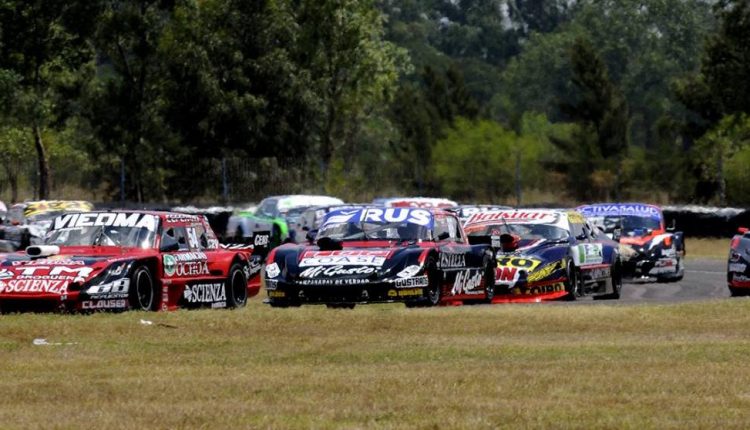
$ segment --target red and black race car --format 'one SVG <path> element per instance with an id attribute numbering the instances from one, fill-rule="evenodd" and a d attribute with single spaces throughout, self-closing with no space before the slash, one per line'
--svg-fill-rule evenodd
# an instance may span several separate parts
<path id="1" fill-rule="evenodd" d="M 494 295 L 494 261 L 492 249 L 487 245 L 470 245 L 455 214 L 437 209 L 371 207 L 336 210 L 326 214 L 317 236 L 316 246 L 289 244 L 274 249 L 269 255 L 265 270 L 269 304 L 275 308 L 317 303 L 335 307 L 353 308 L 357 303 L 384 302 L 405 302 L 407 306 L 434 306 L 442 303 L 470 301 L 491 301 Z"/>
<path id="2" fill-rule="evenodd" d="M 29 246 L 24 252 L 6 254 L 0 261 L 0 307 L 1 311 L 45 310 L 85 311 L 96 310 L 171 310 L 181 307 L 240 307 L 245 305 L 248 298 L 259 293 L 261 258 L 252 254 L 252 249 L 223 249 L 204 217 L 167 212 L 112 211 L 107 212 L 66 213 L 54 219 L 42 245 Z"/>
<path id="3" fill-rule="evenodd" d="M 750 270 L 749 266 L 750 260 L 750 229 L 744 227 L 740 227 L 737 234 L 731 240 L 727 266 L 727 280 L 729 291 L 732 296 L 743 296 L 750 295 Z"/>

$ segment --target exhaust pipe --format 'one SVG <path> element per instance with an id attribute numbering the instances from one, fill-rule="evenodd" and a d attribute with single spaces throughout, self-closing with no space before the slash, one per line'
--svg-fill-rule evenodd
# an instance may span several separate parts
<path id="1" fill-rule="evenodd" d="M 33 257 L 43 257 L 55 255 L 59 254 L 60 250 L 59 246 L 49 245 L 37 245 L 33 246 L 26 247 L 26 252 L 28 256 Z"/>

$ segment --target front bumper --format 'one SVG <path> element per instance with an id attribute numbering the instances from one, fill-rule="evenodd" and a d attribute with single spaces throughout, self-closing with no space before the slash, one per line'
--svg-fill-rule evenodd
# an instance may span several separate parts
<path id="1" fill-rule="evenodd" d="M 371 303 L 402 302 L 422 300 L 426 297 L 426 287 L 420 286 L 396 287 L 394 283 L 388 282 L 370 282 L 345 285 L 303 285 L 280 281 L 266 280 L 268 298 L 273 302 L 298 303 L 306 304 L 323 303 Z"/>

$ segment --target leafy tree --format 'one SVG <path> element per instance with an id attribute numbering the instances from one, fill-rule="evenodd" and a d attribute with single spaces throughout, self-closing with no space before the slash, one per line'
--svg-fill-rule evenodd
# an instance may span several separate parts
<path id="1" fill-rule="evenodd" d="M 171 161 L 190 149 L 180 146 L 165 123 L 161 112 L 163 77 L 163 64 L 158 45 L 172 18 L 174 3 L 164 0 L 117 0 L 106 3 L 106 7 L 96 19 L 97 25 L 94 41 L 100 58 L 97 77 L 88 90 L 87 115 L 98 138 L 99 144 L 88 149 L 99 160 L 102 174 L 112 184 L 118 184 L 121 170 L 127 175 L 126 188 L 119 191 L 127 197 L 139 202 L 149 199 L 166 200 L 167 181 L 173 174 L 167 168 Z"/>
<path id="2" fill-rule="evenodd" d="M 372 0 L 301 0 L 296 11 L 297 21 L 300 26 L 299 44 L 297 50 L 299 65 L 309 71 L 316 96 L 320 115 L 314 122 L 319 136 L 319 159 L 324 170 L 338 150 L 352 143 L 356 128 L 366 115 L 378 104 L 389 101 L 393 97 L 400 72 L 408 68 L 408 61 L 404 50 L 384 40 L 383 16 L 374 6 Z"/>
<path id="3" fill-rule="evenodd" d="M 566 169 L 576 196 L 583 199 L 593 198 L 591 184 L 608 194 L 613 191 L 616 198 L 620 187 L 620 172 L 622 160 L 628 149 L 628 112 L 627 103 L 620 91 L 610 80 L 606 65 L 589 41 L 585 39 L 577 39 L 571 49 L 572 81 L 579 92 L 574 103 L 561 103 L 561 109 L 579 127 L 569 139 L 554 139 L 553 141 L 569 158 L 569 164 L 560 167 Z"/>
<path id="4" fill-rule="evenodd" d="M 86 67 L 93 56 L 86 39 L 91 30 L 91 16 L 96 14 L 99 7 L 99 1 L 84 1 L 72 2 L 61 0 L 47 0 L 13 1 L 7 0 L 0 3 L 0 87 L 4 87 L 6 98 L 10 95 L 12 99 L 8 115 L 13 118 L 28 131 L 37 155 L 39 183 L 38 196 L 43 199 L 49 197 L 50 185 L 50 171 L 45 143 L 43 137 L 46 128 L 61 124 L 70 113 L 70 100 L 74 100 L 79 87 L 87 78 Z"/>
<path id="5" fill-rule="evenodd" d="M 11 191 L 11 202 L 15 203 L 19 200 L 19 177 L 22 173 L 21 169 L 29 157 L 29 152 L 27 149 L 29 131 L 18 127 L 5 126 L 0 129 L 0 162 L 4 170 L 5 175 Z"/>

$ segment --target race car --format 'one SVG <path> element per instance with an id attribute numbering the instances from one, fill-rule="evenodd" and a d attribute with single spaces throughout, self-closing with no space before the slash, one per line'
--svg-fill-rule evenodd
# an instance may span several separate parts
<path id="1" fill-rule="evenodd" d="M 328 196 L 306 195 L 288 195 L 284 196 L 272 196 L 262 200 L 256 209 L 239 211 L 236 215 L 230 217 L 227 226 L 225 237 L 229 237 L 235 242 L 244 237 L 244 242 L 251 243 L 255 236 L 254 231 L 270 231 L 270 239 L 269 244 L 271 248 L 275 247 L 287 241 L 296 241 L 297 237 L 293 237 L 288 225 L 297 219 L 305 209 L 315 206 L 335 205 L 345 203 L 340 199 Z"/>
<path id="2" fill-rule="evenodd" d="M 72 201 L 56 200 L 54 201 L 31 201 L 12 205 L 8 211 L 4 221 L 0 228 L 0 249 L 5 252 L 12 252 L 20 249 L 24 249 L 31 244 L 41 243 L 53 219 L 61 213 L 91 211 L 94 206 L 86 201 Z"/>
<path id="3" fill-rule="evenodd" d="M 582 214 L 593 223 L 601 227 L 605 233 L 620 243 L 620 250 L 623 260 L 623 276 L 636 280 L 655 280 L 659 282 L 676 282 L 684 277 L 684 266 L 685 246 L 683 233 L 674 231 L 674 226 L 666 228 L 661 208 L 653 205 L 638 203 L 607 203 L 580 206 L 576 210 Z"/>
<path id="4" fill-rule="evenodd" d="M 487 245 L 470 245 L 455 215 L 446 211 L 415 208 L 396 208 L 373 207 L 331 211 L 326 215 L 318 233 L 315 245 L 283 245 L 270 252 L 265 269 L 266 288 L 270 305 L 276 307 L 298 306 L 302 304 L 325 304 L 331 307 L 353 308 L 357 303 L 390 302 L 403 302 L 410 307 L 469 302 L 490 302 L 494 295 L 494 267 L 492 249 Z"/>
<path id="5" fill-rule="evenodd" d="M 494 211 L 507 210 L 514 209 L 510 206 L 496 205 L 460 205 L 447 209 L 450 211 L 456 213 L 461 223 L 463 224 L 473 215 L 477 213 Z"/>
<path id="6" fill-rule="evenodd" d="M 377 206 L 394 207 L 434 208 L 440 208 L 444 209 L 451 208 L 458 206 L 456 202 L 448 199 L 442 198 L 416 197 L 392 197 L 390 198 L 379 198 L 373 200 L 372 204 Z"/>
<path id="7" fill-rule="evenodd" d="M 621 275 L 622 265 L 616 244 L 608 239 L 604 240 L 597 238 L 593 227 L 578 212 L 540 209 L 521 209 L 480 212 L 476 213 L 467 220 L 464 227 L 471 243 L 491 243 L 496 249 L 495 293 L 494 302 L 537 302 L 545 300 L 565 299 L 574 300 L 585 295 L 594 295 L 594 298 L 616 299 L 620 297 L 622 282 Z"/>
<path id="8" fill-rule="evenodd" d="M 732 296 L 745 296 L 750 294 L 750 270 L 748 270 L 748 264 L 750 261 L 750 229 L 744 227 L 740 227 L 737 234 L 731 240 L 728 260 L 727 275 L 728 288 Z"/>
<path id="9" fill-rule="evenodd" d="M 42 245 L 30 245 L 25 251 L 4 255 L 0 261 L 0 308 L 3 312 L 33 310 L 89 311 L 102 310 L 172 310 L 181 307 L 231 308 L 244 306 L 248 298 L 257 294 L 260 288 L 261 260 L 252 254 L 252 249 L 230 250 L 221 248 L 205 217 L 167 212 L 125 211 L 67 213 L 55 217 Z"/>

